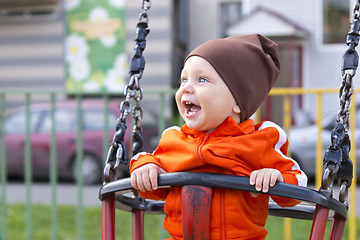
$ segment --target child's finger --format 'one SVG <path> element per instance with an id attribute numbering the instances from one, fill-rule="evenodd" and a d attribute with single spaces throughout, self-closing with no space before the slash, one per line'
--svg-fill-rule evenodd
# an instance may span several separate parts
<path id="1" fill-rule="evenodd" d="M 263 181 L 264 175 L 264 171 L 258 171 L 257 175 L 256 176 L 256 181 L 255 188 L 257 191 L 261 191 L 263 187 Z"/>
<path id="2" fill-rule="evenodd" d="M 144 188 L 142 174 L 136 174 L 135 177 L 136 177 L 136 181 L 138 189 L 139 190 L 143 192 L 145 191 L 145 186 Z"/>
<path id="3" fill-rule="evenodd" d="M 132 185 L 134 189 L 139 190 L 136 179 L 136 175 L 134 174 L 132 174 L 130 179 L 131 183 L 131 185 Z"/>
<path id="4" fill-rule="evenodd" d="M 251 172 L 250 177 L 250 185 L 255 185 L 256 181 L 256 177 L 258 172 L 258 170 L 254 170 L 256 171 Z"/>
<path id="5" fill-rule="evenodd" d="M 273 173 L 272 171 L 270 182 L 270 186 L 273 187 L 276 183 L 277 179 L 278 181 L 278 176 L 280 173 L 275 171 Z"/>
<path id="6" fill-rule="evenodd" d="M 156 190 L 158 187 L 158 174 L 157 169 L 153 168 L 152 167 L 149 171 L 149 176 L 151 184 L 151 190 Z"/>
<path id="7" fill-rule="evenodd" d="M 267 171 L 264 171 L 262 186 L 262 191 L 266 193 L 267 191 L 268 193 L 269 187 L 269 182 L 271 177 L 271 173 Z"/>
<path id="8" fill-rule="evenodd" d="M 149 174 L 149 170 L 147 171 L 145 171 L 142 176 L 143 184 L 146 192 L 147 191 L 152 191 L 152 185 L 151 180 Z"/>

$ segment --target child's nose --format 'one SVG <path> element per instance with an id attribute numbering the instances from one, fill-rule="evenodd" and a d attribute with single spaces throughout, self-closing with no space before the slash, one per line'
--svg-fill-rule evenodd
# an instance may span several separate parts
<path id="1" fill-rule="evenodd" d="M 189 80 L 185 83 L 183 83 L 182 88 L 182 92 L 187 93 L 191 93 L 195 90 L 194 89 L 192 82 Z"/>

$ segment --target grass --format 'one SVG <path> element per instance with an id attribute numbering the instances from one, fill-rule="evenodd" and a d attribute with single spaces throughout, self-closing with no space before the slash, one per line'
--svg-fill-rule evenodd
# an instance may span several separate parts
<path id="1" fill-rule="evenodd" d="M 77 240 L 78 236 L 77 210 L 75 206 L 57 206 L 57 240 Z M 49 240 L 51 235 L 51 210 L 49 205 L 32 205 L 32 221 L 31 225 L 32 229 L 32 239 L 39 240 Z M 7 206 L 7 240 L 17 239 L 20 240 L 26 239 L 26 231 L 25 214 L 26 210 L 24 204 L 15 204 Z M 86 207 L 83 211 L 84 220 L 83 221 L 83 235 L 85 240 L 97 240 L 101 239 L 102 215 L 100 207 Z M 131 239 L 131 213 L 116 210 L 116 239 L 123 239 L 121 240 Z M 145 217 L 146 239 L 160 239 L 161 232 L 160 227 L 162 223 L 163 217 L 156 215 L 146 215 Z M 0 240 L 2 240 L 0 235 Z"/>
<path id="2" fill-rule="evenodd" d="M 57 206 L 57 240 L 76 240 L 78 236 L 77 225 L 77 211 L 75 206 Z M 49 206 L 45 205 L 34 205 L 32 208 L 32 239 L 41 240 L 49 240 L 51 235 L 51 211 Z M 26 239 L 25 206 L 21 204 L 8 205 L 7 212 L 7 240 L 17 239 L 19 240 Z M 101 207 L 90 207 L 84 209 L 83 235 L 85 240 L 97 240 L 101 239 Z M 162 228 L 163 215 L 145 215 L 145 239 L 151 240 L 164 238 L 168 236 Z M 127 240 L 131 240 L 131 213 L 116 210 L 116 239 Z M 292 240 L 296 240 L 309 239 L 312 221 L 306 220 L 302 220 L 292 219 L 291 224 Z M 283 219 L 278 217 L 269 216 L 266 227 L 269 232 L 267 239 L 283 239 Z M 357 221 L 357 236 L 360 236 L 360 218 Z M 343 239 L 348 239 L 347 228 L 346 225 Z M 326 238 L 328 239 L 331 222 L 327 228 Z"/>

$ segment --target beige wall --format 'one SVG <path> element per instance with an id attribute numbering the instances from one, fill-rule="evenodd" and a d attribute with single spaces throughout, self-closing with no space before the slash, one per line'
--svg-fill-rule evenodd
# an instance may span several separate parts
<path id="1" fill-rule="evenodd" d="M 188 20 L 189 27 L 189 50 L 193 49 L 199 45 L 211 39 L 218 38 L 220 37 L 220 0 L 214 0 L 210 1 L 206 0 L 189 0 L 189 22 Z"/>

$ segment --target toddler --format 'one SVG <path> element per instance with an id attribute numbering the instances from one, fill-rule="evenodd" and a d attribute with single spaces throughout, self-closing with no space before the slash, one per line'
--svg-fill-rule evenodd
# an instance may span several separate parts
<path id="1" fill-rule="evenodd" d="M 282 182 L 304 186 L 307 184 L 307 178 L 294 160 L 286 156 L 288 145 L 287 137 L 280 127 L 268 120 L 255 125 L 250 118 L 267 96 L 278 76 L 280 69 L 277 46 L 273 41 L 259 34 L 253 34 L 213 40 L 200 45 L 187 56 L 181 74 L 181 84 L 175 96 L 179 113 L 186 123 L 181 127 L 172 127 L 164 131 L 157 148 L 153 153 L 140 153 L 133 157 L 130 166 L 132 186 L 139 191 L 142 197 L 165 201 L 165 214 L 164 227 L 174 239 L 183 239 L 181 213 L 181 187 L 158 188 L 158 174 L 181 171 L 222 173 L 250 177 L 250 184 L 254 185 L 259 194 L 226 189 L 213 189 L 210 226 L 211 239 L 265 239 L 267 232 L 264 227 L 267 218 L 269 195 L 259 193 L 266 192 L 277 182 Z M 273 200 L 283 207 L 296 205 L 299 201 L 273 196 Z"/>

